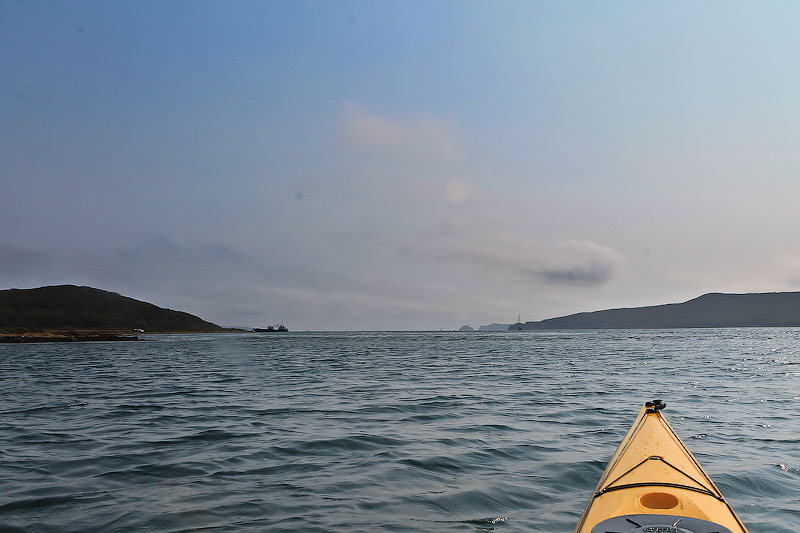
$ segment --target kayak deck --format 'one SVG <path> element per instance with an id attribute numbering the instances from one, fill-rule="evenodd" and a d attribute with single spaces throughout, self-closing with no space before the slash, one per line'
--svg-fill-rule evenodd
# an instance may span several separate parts
<path id="1" fill-rule="evenodd" d="M 668 533 L 747 533 L 746 529 L 710 478 L 661 414 L 665 404 L 659 400 L 644 404 L 631 428 L 610 461 L 574 533 L 620 533 L 654 531 Z"/>

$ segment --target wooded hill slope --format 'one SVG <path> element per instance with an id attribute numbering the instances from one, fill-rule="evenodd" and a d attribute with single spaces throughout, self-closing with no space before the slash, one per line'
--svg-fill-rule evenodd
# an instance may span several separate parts
<path id="1" fill-rule="evenodd" d="M 39 330 L 129 330 L 140 329 L 150 332 L 220 331 L 225 329 L 188 313 L 161 308 L 152 304 L 96 288 L 70 285 L 62 285 L 28 289 L 0 290 L 0 331 Z"/>
<path id="2" fill-rule="evenodd" d="M 634 329 L 722 327 L 775 326 L 800 326 L 800 292 L 781 292 L 775 293 L 726 294 L 722 293 L 709 293 L 686 302 L 645 307 L 613 309 L 581 313 L 534 322 L 526 322 L 521 328 L 528 330 L 551 329 Z"/>

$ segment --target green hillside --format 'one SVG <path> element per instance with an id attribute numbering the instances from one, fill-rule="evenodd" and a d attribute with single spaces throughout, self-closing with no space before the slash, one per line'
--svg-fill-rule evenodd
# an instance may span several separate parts
<path id="1" fill-rule="evenodd" d="M 225 329 L 187 313 L 161 308 L 149 303 L 122 296 L 118 294 L 94 288 L 68 285 L 28 289 L 0 290 L 0 331 L 73 330 L 129 330 L 140 329 L 151 332 L 220 331 Z"/>

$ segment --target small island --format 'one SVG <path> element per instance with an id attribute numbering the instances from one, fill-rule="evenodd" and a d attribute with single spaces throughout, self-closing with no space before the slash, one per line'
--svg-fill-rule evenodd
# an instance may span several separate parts
<path id="1" fill-rule="evenodd" d="M 153 333 L 214 332 L 231 331 L 187 313 L 163 308 L 115 293 L 95 288 L 71 285 L 62 285 L 28 289 L 0 290 L 0 343 L 114 341 L 138 341 L 138 334 L 146 332 Z"/>
<path id="2" fill-rule="evenodd" d="M 266 333 L 283 332 L 287 332 L 289 331 L 287 327 L 281 324 L 282 325 L 273 326 L 271 325 L 266 328 L 254 328 L 253 332 L 260 333 Z"/>

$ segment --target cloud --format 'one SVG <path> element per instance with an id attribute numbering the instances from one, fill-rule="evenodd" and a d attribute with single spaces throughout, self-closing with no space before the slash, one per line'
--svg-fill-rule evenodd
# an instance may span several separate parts
<path id="1" fill-rule="evenodd" d="M 570 240 L 545 247 L 550 255 L 544 259 L 538 273 L 544 282 L 552 284 L 590 287 L 602 285 L 610 281 L 617 273 L 624 262 L 623 256 L 610 248 L 596 243 L 586 241 Z"/>
<path id="2" fill-rule="evenodd" d="M 467 199 L 471 193 L 471 188 L 469 184 L 462 180 L 452 180 L 447 183 L 445 190 L 445 198 L 452 203 L 460 203 Z"/>
<path id="3" fill-rule="evenodd" d="M 67 283 L 93 286 L 170 308 L 183 310 L 222 325 L 254 326 L 282 322 L 295 326 L 306 323 L 306 327 L 345 329 L 357 324 L 374 330 L 382 324 L 405 324 L 426 313 L 445 312 L 449 295 L 441 288 L 409 286 L 403 282 L 374 276 L 351 277 L 311 263 L 299 263 L 277 257 L 254 257 L 225 245 L 180 241 L 161 234 L 146 239 L 123 244 L 117 248 L 44 252 L 6 244 L 0 245 L 0 282 L 7 287 L 30 287 Z"/>
<path id="4" fill-rule="evenodd" d="M 50 258 L 46 253 L 31 249 L 14 245 L 0 243 L 0 276 L 11 276 L 29 273 L 45 269 L 50 266 Z"/>
<path id="5" fill-rule="evenodd" d="M 137 296 L 157 296 L 151 301 L 160 305 L 166 303 L 170 295 L 198 287 L 210 287 L 231 286 L 236 282 L 247 284 L 260 278 L 261 267 L 248 257 L 227 246 L 201 243 L 179 244 L 164 236 L 157 236 L 136 243 L 132 243 L 113 249 L 90 249 L 48 250 L 47 252 L 0 243 L 0 282 L 5 286 L 39 286 L 65 283 L 84 284 Z"/>
<path id="6" fill-rule="evenodd" d="M 379 276 L 351 279 L 349 284 L 336 287 L 317 284 L 304 287 L 263 287 L 258 293 L 263 302 L 268 302 L 271 308 L 284 311 L 285 320 L 290 323 L 303 323 L 314 329 L 352 329 L 356 324 L 356 329 L 402 329 L 406 328 L 427 329 L 451 325 L 447 320 L 442 321 L 442 317 L 450 317 L 465 309 L 484 308 L 492 298 L 488 299 L 459 287 L 440 282 L 427 283 L 423 280 L 394 280 Z"/>
<path id="7" fill-rule="evenodd" d="M 135 244 L 114 249 L 109 255 L 99 258 L 99 262 L 105 261 L 118 279 L 135 279 L 141 282 L 148 282 L 153 279 L 182 284 L 189 281 L 206 283 L 216 278 L 233 275 L 241 276 L 244 271 L 252 269 L 249 259 L 243 254 L 229 247 L 217 244 L 199 243 L 179 244 L 164 236 L 156 236 Z"/>
<path id="8" fill-rule="evenodd" d="M 544 269 L 539 272 L 543 279 L 549 283 L 556 284 L 582 286 L 594 286 L 603 284 L 611 279 L 614 273 L 611 265 L 593 262 L 586 265 L 563 269 Z"/>
<path id="9" fill-rule="evenodd" d="M 531 239 L 523 235 L 496 230 L 492 231 L 480 231 L 472 234 L 450 227 L 445 235 L 426 235 L 402 246 L 397 251 L 398 255 L 437 261 L 481 270 L 483 275 L 500 276 L 519 283 L 587 287 L 601 286 L 613 279 L 623 262 L 622 256 L 608 247 L 586 241 L 542 242 Z"/>
<path id="10" fill-rule="evenodd" d="M 351 146 L 391 156 L 419 160 L 451 163 L 459 159 L 461 150 L 455 136 L 457 125 L 453 119 L 437 119 L 426 114 L 400 119 L 395 119 L 375 114 L 354 103 L 349 103 L 344 106 L 344 111 L 341 121 L 341 126 L 344 139 Z"/>

